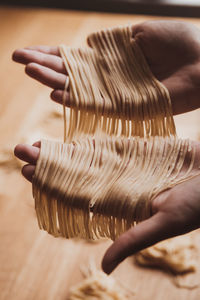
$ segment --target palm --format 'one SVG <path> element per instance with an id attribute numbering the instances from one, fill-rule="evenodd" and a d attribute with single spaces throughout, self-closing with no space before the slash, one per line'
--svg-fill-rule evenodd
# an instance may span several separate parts
<path id="1" fill-rule="evenodd" d="M 161 194 L 153 201 L 152 205 L 152 209 L 155 214 L 160 213 L 165 217 L 162 221 L 163 225 L 166 229 L 166 235 L 163 234 L 162 239 L 173 236 L 186 233 L 199 227 L 199 222 L 200 208 L 199 204 L 200 198 L 200 176 L 197 176 L 183 183 L 178 185 L 171 189 Z"/>
<path id="2" fill-rule="evenodd" d="M 133 37 L 136 39 L 146 58 L 151 70 L 158 80 L 160 80 L 169 90 L 172 100 L 173 114 L 183 113 L 200 107 L 199 95 L 200 87 L 200 31 L 194 26 L 188 23 L 173 21 L 153 21 L 133 26 Z"/>

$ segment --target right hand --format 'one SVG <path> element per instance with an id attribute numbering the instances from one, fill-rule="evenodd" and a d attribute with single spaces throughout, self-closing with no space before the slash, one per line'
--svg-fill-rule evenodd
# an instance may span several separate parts
<path id="1" fill-rule="evenodd" d="M 152 202 L 152 216 L 149 218 L 139 223 L 124 233 L 109 247 L 104 256 L 102 263 L 102 268 L 108 275 L 125 259 L 129 256 L 133 255 L 140 251 L 157 243 L 163 240 L 187 233 L 196 229 L 200 228 L 200 175 L 181 183 L 159 194 Z"/>

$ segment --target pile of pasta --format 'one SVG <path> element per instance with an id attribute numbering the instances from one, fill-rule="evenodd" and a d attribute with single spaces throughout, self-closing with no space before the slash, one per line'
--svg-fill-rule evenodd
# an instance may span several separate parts
<path id="1" fill-rule="evenodd" d="M 67 238 L 78 237 L 86 239 L 94 239 L 105 237 L 115 240 L 122 233 L 139 222 L 151 216 L 151 202 L 159 193 L 180 183 L 200 173 L 195 152 L 195 147 L 191 141 L 179 139 L 176 135 L 176 131 L 172 114 L 171 102 L 168 90 L 154 77 L 139 46 L 132 36 L 131 27 L 127 26 L 111 29 L 107 29 L 90 35 L 87 40 L 89 46 L 84 48 L 76 48 L 60 46 L 60 52 L 64 62 L 68 76 L 64 96 L 69 90 L 70 115 L 67 121 L 64 107 L 64 143 L 45 140 L 41 141 L 41 149 L 33 180 L 33 193 L 39 226 L 54 236 L 62 236 Z M 63 106 L 67 98 L 63 96 Z"/>
<path id="2" fill-rule="evenodd" d="M 166 272 L 172 275 L 172 281 L 178 288 L 193 289 L 199 287 L 199 284 L 195 278 L 197 276 L 191 276 L 191 273 L 196 273 L 197 269 L 197 250 L 196 243 L 194 235 L 192 237 L 191 233 L 188 234 L 165 240 L 154 245 L 139 252 L 134 255 L 134 260 L 139 266 L 157 268 L 161 269 Z"/>
<path id="3" fill-rule="evenodd" d="M 160 242 L 153 246 L 145 249 L 141 251 L 134 255 L 134 257 L 137 263 L 142 266 L 157 267 L 162 268 L 175 274 L 183 274 L 196 271 L 196 266 L 194 257 L 195 257 L 194 253 L 196 250 L 194 243 L 194 239 L 189 235 L 183 235 Z"/>
<path id="4" fill-rule="evenodd" d="M 134 292 L 130 290 L 124 285 L 122 285 L 121 281 L 117 280 L 112 276 L 108 276 L 103 272 L 94 268 L 88 270 L 87 274 L 83 274 L 85 278 L 81 283 L 79 283 L 70 289 L 69 294 L 69 300 L 86 300 L 84 299 L 91 300 L 125 300 L 132 299 L 134 295 Z"/>

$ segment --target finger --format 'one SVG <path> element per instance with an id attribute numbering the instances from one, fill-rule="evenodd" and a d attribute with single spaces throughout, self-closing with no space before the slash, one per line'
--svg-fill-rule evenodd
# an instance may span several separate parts
<path id="1" fill-rule="evenodd" d="M 41 148 L 41 141 L 38 141 L 34 143 L 31 145 L 35 147 Z"/>
<path id="2" fill-rule="evenodd" d="M 13 60 L 19 63 L 26 64 L 31 63 L 33 62 L 47 67 L 56 71 L 57 72 L 61 73 L 66 74 L 66 69 L 63 62 L 62 58 L 58 56 L 44 53 L 35 50 L 21 49 L 17 49 L 13 54 L 12 59 L 13 57 Z"/>
<path id="3" fill-rule="evenodd" d="M 35 165 L 39 156 L 39 153 L 40 151 L 38 147 L 31 146 L 29 145 L 20 144 L 15 147 L 14 152 L 15 156 L 21 160 L 22 160 L 30 164 Z"/>
<path id="4" fill-rule="evenodd" d="M 142 222 L 129 230 L 120 236 L 111 246 L 106 252 L 103 259 L 102 263 L 102 267 L 104 271 L 109 275 L 123 260 L 129 256 L 166 238 L 169 237 L 169 229 L 167 232 L 166 224 L 163 217 L 163 213 L 157 213 L 152 217 Z"/>
<path id="5" fill-rule="evenodd" d="M 60 52 L 58 47 L 56 46 L 50 46 L 40 45 L 38 46 L 33 46 L 25 47 L 25 49 L 34 50 L 39 51 L 39 52 L 53 55 L 60 56 Z"/>
<path id="6" fill-rule="evenodd" d="M 51 69 L 41 65 L 34 63 L 30 63 L 29 65 L 28 63 L 25 69 L 26 74 L 40 82 L 45 85 L 46 85 L 51 88 L 56 89 L 64 89 L 65 84 L 67 77 L 66 75 L 59 73 Z"/>
<path id="7" fill-rule="evenodd" d="M 61 104 L 63 103 L 63 99 L 64 91 L 62 90 L 55 90 L 51 92 L 50 96 L 52 100 L 56 102 Z M 69 93 L 67 92 L 64 94 L 66 95 L 65 98 L 65 105 L 69 107 L 70 107 L 70 102 Z"/>
<path id="8" fill-rule="evenodd" d="M 22 170 L 22 174 L 28 181 L 32 182 L 32 180 L 35 170 L 35 165 L 28 164 L 24 166 L 23 166 Z"/>

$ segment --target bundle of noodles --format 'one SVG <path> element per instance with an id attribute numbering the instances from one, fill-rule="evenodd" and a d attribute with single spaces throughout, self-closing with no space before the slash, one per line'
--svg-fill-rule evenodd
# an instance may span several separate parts
<path id="1" fill-rule="evenodd" d="M 70 123 L 68 128 L 67 139 L 69 141 L 84 134 L 99 135 L 99 131 L 105 132 L 109 135 L 138 136 L 167 136 L 175 134 L 175 127 L 171 110 L 171 103 L 168 91 L 152 74 L 147 64 L 143 55 L 136 42 L 131 38 L 131 27 L 122 27 L 120 28 L 110 29 L 93 34 L 88 37 L 88 43 L 93 48 L 73 48 L 64 46 L 60 46 L 60 52 L 64 62 L 69 78 L 70 104 L 71 108 Z"/>
<path id="2" fill-rule="evenodd" d="M 63 144 L 55 142 L 43 141 L 40 156 L 37 163 L 33 185 L 33 192 L 40 229 L 41 228 L 56 236 L 60 235 L 67 238 L 76 237 L 91 239 L 102 237 L 109 237 L 113 240 L 136 223 L 150 216 L 151 199 L 163 190 L 183 181 L 194 174 L 193 168 L 194 153 L 188 140 L 181 140 L 177 138 L 171 138 L 155 137 L 146 139 L 113 137 L 106 136 L 102 139 L 88 137 L 68 144 Z"/>
<path id="3" fill-rule="evenodd" d="M 88 41 L 91 48 L 76 49 L 61 46 L 60 51 L 64 61 L 69 78 L 70 108 L 70 117 L 64 139 L 67 143 L 59 143 L 47 141 L 42 141 L 40 155 L 33 180 L 33 193 L 39 226 L 54 236 L 62 236 L 67 238 L 78 237 L 89 239 L 108 237 L 114 240 L 122 233 L 138 222 L 151 216 L 151 201 L 159 193 L 199 173 L 200 171 L 196 166 L 197 158 L 195 154 L 195 146 L 188 140 L 177 139 L 171 108 L 171 103 L 168 91 L 152 74 L 138 45 L 131 37 L 131 27 L 124 27 L 115 29 L 102 31 L 89 36 Z"/>

